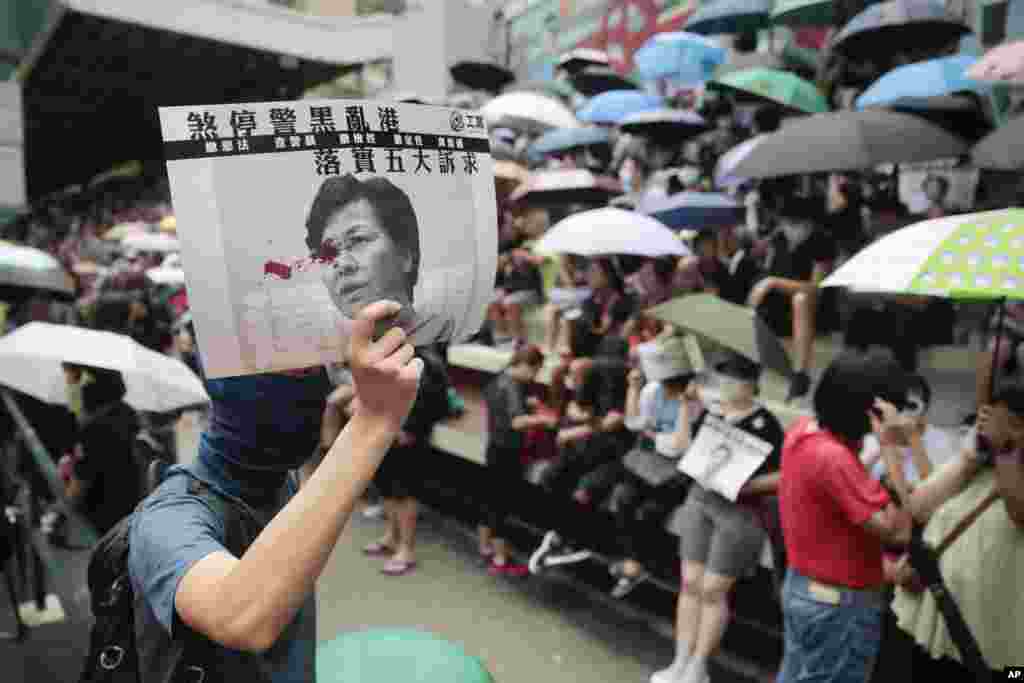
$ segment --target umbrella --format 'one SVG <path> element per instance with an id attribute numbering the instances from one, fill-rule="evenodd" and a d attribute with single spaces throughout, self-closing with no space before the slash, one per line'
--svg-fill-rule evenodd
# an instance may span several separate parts
<path id="1" fill-rule="evenodd" d="M 639 212 L 649 215 L 673 229 L 697 229 L 733 225 L 743 220 L 745 213 L 745 206 L 727 195 L 716 193 L 690 192 L 681 192 L 667 197 L 653 197 L 641 202 L 637 208 Z"/>
<path id="2" fill-rule="evenodd" d="M 75 292 L 74 282 L 57 259 L 41 250 L 0 240 L 0 284 L 19 288 L 44 290 L 65 295 L 73 296 Z"/>
<path id="3" fill-rule="evenodd" d="M 629 115 L 662 108 L 664 104 L 660 97 L 633 90 L 608 91 L 592 98 L 578 113 L 578 118 L 582 121 L 594 123 L 617 124 Z"/>
<path id="4" fill-rule="evenodd" d="M 947 13 L 942 3 L 932 0 L 889 0 L 869 7 L 852 18 L 836 35 L 832 43 L 833 50 L 851 59 L 875 61 L 905 51 L 910 45 L 916 50 L 943 49 L 971 30 L 961 20 Z"/>
<path id="5" fill-rule="evenodd" d="M 456 683 L 494 683 L 494 679 L 480 660 L 466 653 L 462 647 L 426 632 L 409 629 L 390 629 L 376 628 L 345 633 L 329 641 L 318 643 L 316 657 L 316 678 L 323 683 L 347 683 L 351 681 L 386 681 L 408 683 L 430 683 L 441 680 Z"/>
<path id="6" fill-rule="evenodd" d="M 66 362 L 118 371 L 122 373 L 127 390 L 125 401 L 140 411 L 165 412 L 209 402 L 209 398 L 199 378 L 182 361 L 143 347 L 128 336 L 67 325 L 31 322 L 0 338 L 0 377 L 3 384 L 51 404 L 66 404 L 66 391 L 62 363 Z"/>
<path id="7" fill-rule="evenodd" d="M 134 233 L 128 235 L 121 240 L 122 248 L 140 251 L 155 252 L 161 252 L 166 253 L 180 250 L 180 244 L 178 238 L 162 233 Z"/>
<path id="8" fill-rule="evenodd" d="M 541 133 L 551 128 L 567 128 L 579 125 L 573 113 L 558 100 L 531 92 L 513 92 L 496 97 L 482 107 L 481 111 L 489 127 L 503 126 L 530 133 Z"/>
<path id="9" fill-rule="evenodd" d="M 510 201 L 537 206 L 561 206 L 574 203 L 595 204 L 605 204 L 611 197 L 622 194 L 622 187 L 617 178 L 596 175 L 589 171 L 577 169 L 536 172 L 532 174 L 528 180 L 517 188 L 510 196 Z"/>
<path id="10" fill-rule="evenodd" d="M 1024 116 L 1018 116 L 1007 123 L 979 142 L 972 150 L 972 160 L 975 166 L 985 169 L 1015 171 L 1024 168 Z"/>
<path id="11" fill-rule="evenodd" d="M 920 117 L 933 124 L 957 135 L 972 143 L 976 142 L 992 131 L 993 126 L 977 96 L 970 93 L 963 94 L 920 98 L 910 97 L 901 99 L 888 107 L 894 111 L 908 113 Z"/>
<path id="12" fill-rule="evenodd" d="M 813 84 L 785 71 L 765 68 L 752 68 L 730 73 L 709 82 L 707 87 L 737 94 L 740 99 L 767 101 L 796 112 L 807 113 L 820 113 L 829 111 L 828 102 Z"/>
<path id="13" fill-rule="evenodd" d="M 951 95 L 960 92 L 986 93 L 991 88 L 983 83 L 971 79 L 965 73 L 978 58 L 967 55 L 957 55 L 907 65 L 892 70 L 877 80 L 856 99 L 856 108 L 861 109 L 873 106 L 892 106 L 911 98 L 927 98 Z"/>
<path id="14" fill-rule="evenodd" d="M 610 133 L 609 129 L 593 126 L 574 128 L 556 129 L 546 133 L 532 143 L 528 151 L 532 155 L 548 155 L 596 145 L 610 145 Z"/>
<path id="15" fill-rule="evenodd" d="M 133 234 L 142 234 L 148 232 L 149 226 L 145 222 L 136 221 L 117 224 L 106 231 L 102 236 L 104 240 L 121 241 L 126 237 Z"/>
<path id="16" fill-rule="evenodd" d="M 800 174 L 868 169 L 884 163 L 908 163 L 958 157 L 967 153 L 968 146 L 964 140 L 917 116 L 883 110 L 869 110 L 860 112 L 846 111 L 803 117 L 784 124 L 779 131 L 758 137 L 746 150 L 741 158 L 729 158 L 731 168 L 719 168 L 720 173 L 745 178 L 766 178 Z"/>
<path id="17" fill-rule="evenodd" d="M 638 75 L 644 80 L 655 80 L 661 78 L 671 78 L 680 84 L 696 85 L 709 79 L 716 68 L 726 61 L 727 51 L 714 40 L 694 33 L 680 32 L 656 33 L 634 53 L 633 58 Z"/>
<path id="18" fill-rule="evenodd" d="M 772 8 L 772 0 L 719 0 L 701 6 L 684 25 L 685 30 L 693 33 L 710 35 L 743 33 L 757 31 L 767 26 Z"/>
<path id="19" fill-rule="evenodd" d="M 468 60 L 456 62 L 450 69 L 451 76 L 459 84 L 475 90 L 481 90 L 493 93 L 498 93 L 507 85 L 515 80 L 515 75 L 507 69 L 495 63 Z"/>
<path id="20" fill-rule="evenodd" d="M 762 134 L 745 141 L 733 147 L 720 157 L 716 165 L 714 178 L 716 186 L 724 188 L 738 187 L 749 180 L 735 174 L 735 169 L 767 135 Z"/>
<path id="21" fill-rule="evenodd" d="M 591 66 L 609 66 L 611 62 L 609 56 L 604 52 L 599 50 L 584 48 L 575 49 L 563 54 L 557 62 L 557 66 L 571 75 L 572 74 L 584 68 Z"/>
<path id="22" fill-rule="evenodd" d="M 1024 293 L 1024 208 L 960 215 L 924 221 L 886 235 L 855 255 L 823 282 L 822 287 L 845 287 L 862 292 L 912 294 L 968 299 L 1021 298 Z"/>
<path id="23" fill-rule="evenodd" d="M 166 267 L 148 269 L 145 274 L 147 279 L 156 285 L 177 286 L 185 286 L 185 272 L 180 268 Z"/>
<path id="24" fill-rule="evenodd" d="M 822 64 L 822 55 L 819 50 L 803 47 L 790 40 L 784 46 L 780 56 L 784 66 L 784 70 L 789 70 L 810 80 L 815 80 Z"/>
<path id="25" fill-rule="evenodd" d="M 676 298 L 648 309 L 646 313 L 671 324 L 691 331 L 719 345 L 730 349 L 787 379 L 793 376 L 792 365 L 784 346 L 753 309 L 728 302 L 712 294 L 695 294 Z"/>
<path id="26" fill-rule="evenodd" d="M 786 63 L 780 56 L 773 53 L 756 52 L 752 53 L 732 53 L 727 62 L 719 66 L 714 73 L 714 78 L 719 80 L 730 74 L 756 68 L 770 69 L 784 71 L 786 67 Z"/>
<path id="27" fill-rule="evenodd" d="M 706 120 L 694 112 L 664 108 L 629 115 L 620 122 L 619 127 L 622 132 L 639 136 L 660 139 L 669 138 L 673 141 L 680 142 L 694 135 L 708 130 L 710 126 Z"/>
<path id="28" fill-rule="evenodd" d="M 176 217 L 173 215 L 167 215 L 159 223 L 159 231 L 167 233 L 176 234 L 177 230 L 177 226 Z"/>
<path id="29" fill-rule="evenodd" d="M 794 27 L 817 26 L 831 26 L 834 21 L 834 0 L 776 0 L 770 19 L 772 24 L 780 24 Z"/>
<path id="30" fill-rule="evenodd" d="M 632 211 L 608 207 L 575 213 L 553 225 L 534 246 L 538 253 L 569 253 L 586 256 L 617 255 L 632 255 L 654 257 L 665 255 L 689 255 L 689 249 L 668 229 L 658 221 Z"/>
<path id="31" fill-rule="evenodd" d="M 522 92 L 530 92 L 550 96 L 556 96 L 567 100 L 572 98 L 575 93 L 571 86 L 566 81 L 559 79 L 553 80 L 535 80 L 511 83 L 504 88 L 503 93 Z"/>
<path id="32" fill-rule="evenodd" d="M 590 97 L 610 91 L 640 90 L 636 84 L 609 67 L 599 66 L 588 66 L 574 73 L 570 78 L 573 88 L 582 95 Z"/>
<path id="33" fill-rule="evenodd" d="M 975 64 L 971 68 L 968 76 L 975 79 L 997 81 L 1019 81 L 1024 80 L 1024 41 L 1018 41 L 1003 44 L 990 50 Z"/>

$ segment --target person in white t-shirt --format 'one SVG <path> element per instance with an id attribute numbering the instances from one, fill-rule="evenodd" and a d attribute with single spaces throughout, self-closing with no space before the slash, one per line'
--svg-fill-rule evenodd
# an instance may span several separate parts
<path id="1" fill-rule="evenodd" d="M 897 467 L 895 463 L 887 463 L 881 452 L 878 440 L 873 434 L 866 436 L 861 454 L 861 460 L 876 479 L 884 479 L 898 490 L 910 491 L 918 484 L 928 478 L 935 468 L 956 457 L 960 451 L 957 434 L 928 423 L 927 414 L 933 394 L 928 383 L 921 375 L 912 375 L 909 380 L 910 384 L 907 396 L 908 406 L 904 413 L 914 427 L 908 430 L 908 442 L 900 451 L 902 455 L 902 467 Z"/>

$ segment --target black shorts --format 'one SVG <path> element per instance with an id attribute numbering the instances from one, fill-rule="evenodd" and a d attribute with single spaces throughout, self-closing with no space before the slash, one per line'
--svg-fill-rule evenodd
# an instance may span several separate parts
<path id="1" fill-rule="evenodd" d="M 428 446 L 421 446 L 417 444 L 409 447 L 393 446 L 387 453 L 373 478 L 373 482 L 382 498 L 391 499 L 416 498 L 419 491 L 419 485 L 423 478 L 423 464 L 429 455 Z"/>

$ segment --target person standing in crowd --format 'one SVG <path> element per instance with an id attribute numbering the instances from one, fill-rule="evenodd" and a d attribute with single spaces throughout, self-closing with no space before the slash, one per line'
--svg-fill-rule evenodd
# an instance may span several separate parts
<path id="1" fill-rule="evenodd" d="M 448 397 L 448 383 L 443 360 L 432 347 L 424 347 L 416 351 L 423 364 L 417 398 L 388 455 L 378 469 L 373 482 L 383 501 L 387 529 L 381 540 L 367 544 L 363 553 L 371 557 L 385 556 L 389 558 L 381 570 L 384 575 L 402 576 L 416 569 L 415 544 L 419 505 L 416 496 L 416 490 L 425 475 L 424 464 L 429 457 L 430 439 L 435 425 L 447 417 Z"/>
<path id="2" fill-rule="evenodd" d="M 652 683 L 705 683 L 709 682 L 708 659 L 717 652 L 729 622 L 728 597 L 737 580 L 755 570 L 768 537 L 756 507 L 763 497 L 775 494 L 779 480 L 778 467 L 784 432 L 776 417 L 756 400 L 761 369 L 759 365 L 741 356 L 735 355 L 715 366 L 715 383 L 720 401 L 703 400 L 707 410 L 694 422 L 695 439 L 699 439 L 710 415 L 764 443 L 770 450 L 766 458 L 740 490 L 735 502 L 693 481 L 681 514 L 680 531 L 680 553 L 683 563 L 682 584 L 678 599 L 676 629 L 676 656 L 669 668 L 656 672 L 651 679 Z"/>
<path id="3" fill-rule="evenodd" d="M 393 328 L 376 342 L 372 341 L 375 323 L 396 317 L 401 304 L 383 301 L 365 307 L 351 324 L 348 359 L 356 391 L 352 416 L 308 480 L 297 491 L 288 474 L 319 451 L 321 419 L 330 386 L 324 369 L 207 380 L 213 415 L 194 465 L 174 468 L 136 514 L 130 532 L 129 573 L 138 603 L 136 629 L 143 680 L 169 680 L 163 664 L 182 638 L 196 636 L 213 646 L 225 680 L 313 681 L 315 674 L 316 623 L 314 587 L 371 477 L 397 437 L 416 396 L 422 365 L 401 329 Z M 267 521 L 250 547 L 238 558 L 225 550 L 224 521 L 188 489 L 195 478 L 246 503 Z"/>
<path id="4" fill-rule="evenodd" d="M 126 390 L 121 373 L 111 370 L 73 366 L 70 375 L 88 373 L 89 379 L 82 384 L 82 411 L 78 434 L 81 452 L 73 461 L 65 487 L 65 495 L 68 504 L 80 510 L 99 535 L 106 533 L 122 518 L 130 513 L 142 498 L 142 475 L 134 457 L 134 441 L 140 427 L 139 419 L 134 410 L 123 401 Z"/>
<path id="5" fill-rule="evenodd" d="M 823 683 L 863 683 L 870 675 L 879 652 L 884 605 L 883 545 L 904 545 L 910 540 L 911 516 L 893 503 L 882 485 L 871 477 L 857 456 L 865 437 L 874 429 L 883 448 L 894 446 L 893 431 L 883 422 L 879 400 L 902 404 L 902 370 L 892 357 L 843 352 L 826 370 L 814 394 L 815 417 L 798 420 L 788 431 L 783 448 L 779 493 L 781 518 L 789 567 L 783 590 L 784 657 L 776 683 L 795 683 L 813 677 Z"/>
<path id="6" fill-rule="evenodd" d="M 544 419 L 530 414 L 527 401 L 527 391 L 543 365 L 544 356 L 536 346 L 525 346 L 515 351 L 507 368 L 484 389 L 488 418 L 488 440 L 485 454 L 488 478 L 490 483 L 485 521 L 478 526 L 479 552 L 484 559 L 490 558 L 490 573 L 497 575 L 522 576 L 529 572 L 526 566 L 511 562 L 507 539 L 507 517 L 515 506 L 513 498 L 517 483 L 523 479 L 523 450 L 525 443 L 524 433 L 533 427 L 541 425 Z"/>
<path id="7" fill-rule="evenodd" d="M 1024 568 L 1024 439 L 1024 386 L 1014 382 L 1001 388 L 990 403 L 981 407 L 975 433 L 970 433 L 961 456 L 944 464 L 905 497 L 907 509 L 924 528 L 924 540 L 935 547 L 992 493 L 998 494 L 997 500 L 980 515 L 940 558 L 940 569 L 945 584 L 976 641 L 995 681 L 1001 679 L 1004 667 L 1019 666 L 1024 643 L 1020 625 L 1024 620 L 1024 594 L 1019 589 L 1019 578 Z M 909 661 L 912 680 L 972 680 L 932 594 L 924 590 L 905 557 L 894 570 L 898 587 L 893 605 L 903 642 L 885 656 Z M 885 406 L 889 422 L 899 423 L 899 416 L 894 406 Z"/>
<path id="8" fill-rule="evenodd" d="M 716 255 L 720 265 L 714 272 L 711 284 L 719 297 L 736 305 L 744 305 L 757 281 L 761 278 L 762 274 L 749 249 L 744 246 L 738 233 L 739 226 L 721 226 L 715 231 L 716 247 Z"/>

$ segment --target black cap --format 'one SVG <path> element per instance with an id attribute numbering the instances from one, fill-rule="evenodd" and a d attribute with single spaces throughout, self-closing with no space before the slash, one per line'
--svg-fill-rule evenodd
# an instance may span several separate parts
<path id="1" fill-rule="evenodd" d="M 715 365 L 716 372 L 731 377 L 754 383 L 758 381 L 762 370 L 761 365 L 743 356 L 737 355 L 733 356 Z"/>

